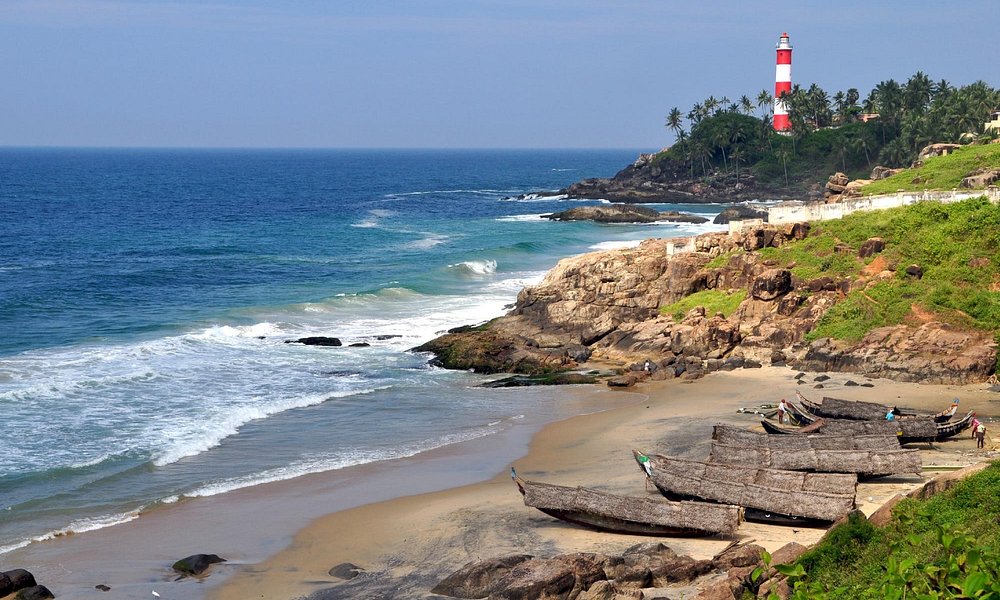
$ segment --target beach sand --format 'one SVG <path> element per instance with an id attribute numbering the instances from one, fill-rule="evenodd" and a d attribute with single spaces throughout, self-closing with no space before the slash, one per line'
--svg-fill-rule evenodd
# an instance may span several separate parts
<path id="1" fill-rule="evenodd" d="M 300 531 L 289 546 L 261 563 L 228 566 L 230 577 L 209 593 L 212 600 L 314 598 L 428 598 L 434 584 L 469 561 L 521 552 L 543 557 L 571 551 L 615 553 L 652 538 L 595 532 L 561 522 L 525 506 L 505 470 L 488 481 L 438 492 L 404 497 L 337 512 L 318 519 Z M 625 406 L 548 425 L 533 438 L 526 456 L 516 461 L 517 471 L 527 479 L 566 485 L 580 485 L 628 495 L 659 497 L 654 488 L 648 488 L 629 451 L 635 448 L 695 459 L 707 459 L 714 422 L 759 428 L 759 415 L 736 412 L 740 408 L 775 402 L 782 397 L 793 399 L 796 388 L 817 401 L 822 395 L 879 402 L 935 412 L 947 407 L 953 397 L 960 397 L 962 412 L 975 408 L 986 421 L 1000 414 L 1000 395 L 988 391 L 986 385 L 932 386 L 867 379 L 856 375 L 832 373 L 822 389 L 813 389 L 815 374 L 808 374 L 799 385 L 794 369 L 771 367 L 712 374 L 698 381 L 650 382 L 639 387 Z M 934 468 L 971 464 L 993 454 L 977 450 L 967 432 L 948 442 L 920 446 L 927 478 Z M 792 540 L 807 545 L 820 539 L 825 530 L 744 523 L 734 539 L 752 541 L 772 551 Z M 867 515 L 897 493 L 914 488 L 924 480 L 916 475 L 890 478 L 858 485 L 858 505 Z M 662 538 L 675 552 L 708 559 L 733 540 L 717 538 Z M 331 567 L 347 561 L 366 569 L 362 575 L 348 582 L 328 575 Z M 691 587 L 664 591 L 670 597 L 691 596 Z M 874 383 L 874 387 L 844 387 L 849 380 Z"/>

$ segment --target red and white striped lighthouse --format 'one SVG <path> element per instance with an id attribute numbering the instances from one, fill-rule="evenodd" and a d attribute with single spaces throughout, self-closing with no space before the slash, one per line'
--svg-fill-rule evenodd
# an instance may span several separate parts
<path id="1" fill-rule="evenodd" d="M 791 91 L 791 65 L 792 47 L 789 42 L 789 37 L 787 33 L 781 33 L 777 47 L 776 79 L 775 84 L 773 126 L 774 130 L 780 132 L 788 131 L 791 127 L 785 102 L 781 99 L 781 95 Z"/>

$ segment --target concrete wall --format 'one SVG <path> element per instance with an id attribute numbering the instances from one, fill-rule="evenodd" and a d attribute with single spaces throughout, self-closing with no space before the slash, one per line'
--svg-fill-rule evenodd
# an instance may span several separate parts
<path id="1" fill-rule="evenodd" d="M 837 219 L 858 211 L 886 209 L 909 205 L 919 202 L 932 201 L 944 203 L 952 203 L 985 195 L 991 202 L 1000 204 L 1000 187 L 990 187 L 983 190 L 964 190 L 911 192 L 854 198 L 831 204 L 815 203 L 788 202 L 768 208 L 768 222 L 772 224 L 785 224 L 798 222 Z M 759 219 L 733 220 L 729 224 L 729 234 L 738 234 L 745 229 L 760 225 L 763 221 Z"/>

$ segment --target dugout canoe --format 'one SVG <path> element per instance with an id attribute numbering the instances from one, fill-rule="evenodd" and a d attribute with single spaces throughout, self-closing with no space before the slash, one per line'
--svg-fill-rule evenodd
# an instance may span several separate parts
<path id="1" fill-rule="evenodd" d="M 920 473 L 922 462 L 918 450 L 901 448 L 895 435 L 869 435 L 847 436 L 821 435 L 799 435 L 795 436 L 761 433 L 726 425 L 716 425 L 713 434 L 713 441 L 710 458 L 712 462 L 785 470 L 836 473 L 852 473 L 865 479 L 895 475 Z"/>
<path id="2" fill-rule="evenodd" d="M 563 486 L 525 480 L 518 476 L 512 467 L 511 475 L 527 506 L 535 508 L 548 515 L 560 520 L 600 531 L 623 534 L 680 537 L 691 537 L 720 535 L 729 536 L 735 533 L 742 519 L 740 507 L 730 505 L 689 501 L 675 502 L 617 495 L 588 488 Z"/>
<path id="3" fill-rule="evenodd" d="M 817 417 L 859 420 L 883 420 L 893 407 L 876 403 L 869 402 L 848 400 L 824 396 L 819 403 L 809 400 L 800 392 L 796 390 L 796 395 L 802 408 L 808 413 Z M 932 415 L 921 415 L 909 409 L 897 409 L 898 413 L 897 418 L 930 418 L 937 423 L 943 423 L 952 419 L 957 411 L 957 404 L 952 404 L 949 408 Z"/>
<path id="4" fill-rule="evenodd" d="M 952 437 L 969 428 L 976 415 L 975 411 L 969 411 L 960 420 L 943 423 L 935 423 L 930 417 L 920 418 L 904 418 L 891 421 L 877 421 L 819 418 L 809 425 L 802 428 L 784 427 L 767 420 L 761 420 L 761 425 L 768 434 L 806 434 L 815 433 L 825 435 L 896 435 L 900 444 L 940 442 Z"/>
<path id="5" fill-rule="evenodd" d="M 827 525 L 854 509 L 857 480 L 854 474 L 824 473 L 812 473 L 703 462 L 643 453 L 633 449 L 633 454 L 642 471 L 664 496 L 672 500 L 691 499 L 743 506 L 745 520 L 785 525 L 816 526 Z"/>

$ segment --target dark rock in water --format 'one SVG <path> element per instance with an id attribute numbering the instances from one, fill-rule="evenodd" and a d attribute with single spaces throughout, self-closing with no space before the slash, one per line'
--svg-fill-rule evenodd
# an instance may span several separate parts
<path id="1" fill-rule="evenodd" d="M 285 340 L 286 344 L 296 343 L 305 345 L 335 347 L 342 346 L 342 342 L 338 338 L 321 336 L 313 336 L 309 337 L 305 337 L 294 340 Z"/>
<path id="2" fill-rule="evenodd" d="M 349 347 L 370 347 L 371 345 L 370 343 L 364 342 L 357 342 L 349 344 Z"/>
<path id="3" fill-rule="evenodd" d="M 826 375 L 818 375 L 820 376 L 816 376 L 813 380 L 815 382 L 822 382 L 826 381 L 830 379 L 830 376 Z"/>
<path id="4" fill-rule="evenodd" d="M 332 567 L 328 572 L 329 575 L 335 577 L 346 580 L 353 579 L 365 571 L 365 569 L 349 562 L 345 562 Z"/>
<path id="5" fill-rule="evenodd" d="M 757 208 L 747 205 L 737 205 L 724 208 L 713 220 L 713 224 L 727 224 L 733 220 L 760 219 L 767 221 L 768 217 L 768 210 Z"/>
<path id="6" fill-rule="evenodd" d="M 4 578 L 8 583 L 8 589 L 4 595 L 12 593 L 23 589 L 32 587 L 37 585 L 35 578 L 30 572 L 24 569 L 15 569 L 3 572 L 0 576 L 0 590 L 3 586 Z"/>
<path id="7" fill-rule="evenodd" d="M 795 377 L 796 380 L 800 380 L 806 376 L 807 375 L 803 372 L 799 372 Z"/>
<path id="8" fill-rule="evenodd" d="M 852 380 L 848 380 L 843 384 L 846 386 L 857 386 L 860 385 L 856 382 Z"/>
<path id="9" fill-rule="evenodd" d="M 375 339 L 379 341 L 383 341 L 391 339 L 400 338 L 403 336 L 399 334 L 383 334 L 381 335 L 375 335 Z"/>
<path id="10" fill-rule="evenodd" d="M 529 555 L 513 555 L 469 563 L 437 584 L 430 593 L 460 598 L 485 598 L 490 594 L 497 581 L 509 573 L 512 568 L 533 558 Z"/>
<path id="11" fill-rule="evenodd" d="M 104 584 L 99 584 L 95 586 L 95 589 L 106 592 L 111 590 L 111 587 Z"/>
<path id="12" fill-rule="evenodd" d="M 449 329 L 446 333 L 453 334 L 458 334 L 463 333 L 474 332 L 482 330 L 485 324 L 479 324 L 477 325 L 464 325 Z"/>
<path id="13" fill-rule="evenodd" d="M 14 596 L 14 600 L 47 600 L 55 597 L 49 589 L 42 585 L 37 585 L 22 589 Z"/>
<path id="14" fill-rule="evenodd" d="M 578 373 L 568 373 L 564 372 L 550 374 L 530 376 L 520 375 L 516 375 L 483 383 L 478 387 L 491 388 L 521 387 L 547 385 L 558 385 L 587 384 L 596 383 L 597 379 L 589 375 Z"/>
<path id="15" fill-rule="evenodd" d="M 196 554 L 177 561 L 172 566 L 173 570 L 185 575 L 199 575 L 209 568 L 210 565 L 223 562 L 226 560 L 214 554 Z"/>
<path id="16" fill-rule="evenodd" d="M 672 211 L 661 212 L 645 207 L 628 204 L 612 204 L 608 205 L 577 207 L 563 211 L 542 216 L 551 220 L 566 221 L 588 220 L 600 223 L 652 223 L 662 221 L 691 223 L 698 224 L 708 222 L 706 218 L 694 215 Z"/>

